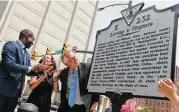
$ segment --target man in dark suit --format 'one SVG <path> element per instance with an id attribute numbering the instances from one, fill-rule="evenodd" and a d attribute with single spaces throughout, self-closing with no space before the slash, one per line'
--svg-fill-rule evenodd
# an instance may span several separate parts
<path id="1" fill-rule="evenodd" d="M 6 42 L 3 48 L 2 53 L 2 64 L 1 62 L 2 67 L 0 69 L 0 112 L 14 112 L 14 110 L 16 107 L 18 101 L 18 97 L 19 97 L 23 88 L 23 84 L 25 80 L 25 74 L 29 75 L 29 72 L 34 71 L 42 71 L 47 68 L 46 67 L 46 66 L 39 64 L 31 67 L 30 64 L 30 57 L 27 51 L 26 52 L 26 48 L 30 48 L 33 43 L 34 39 L 34 35 L 33 32 L 27 29 L 25 29 L 20 32 L 19 39 L 18 41 L 10 41 Z"/>
<path id="2" fill-rule="evenodd" d="M 61 102 L 59 107 L 58 112 L 89 112 L 90 108 L 90 105 L 93 104 L 92 108 L 93 107 L 96 107 L 94 106 L 98 101 L 98 95 L 93 94 L 93 95 L 88 93 L 87 86 L 89 75 L 90 69 L 90 65 L 86 63 L 79 63 L 76 56 L 75 56 L 73 52 L 69 51 L 65 51 L 61 56 L 61 59 L 63 63 L 68 67 L 63 70 L 62 70 L 59 76 L 59 77 L 61 81 Z"/>

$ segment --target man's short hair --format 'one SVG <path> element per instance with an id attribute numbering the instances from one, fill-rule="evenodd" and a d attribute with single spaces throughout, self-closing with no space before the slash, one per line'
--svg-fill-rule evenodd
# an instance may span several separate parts
<path id="1" fill-rule="evenodd" d="M 34 37 L 34 33 L 30 30 L 29 29 L 25 29 L 21 31 L 19 37 L 19 39 L 25 36 L 29 36 Z"/>
<path id="2" fill-rule="evenodd" d="M 69 50 L 66 51 L 61 54 L 61 60 L 63 63 L 64 64 L 68 63 L 67 62 L 67 58 L 66 57 L 65 58 L 66 54 L 73 52 Z"/>

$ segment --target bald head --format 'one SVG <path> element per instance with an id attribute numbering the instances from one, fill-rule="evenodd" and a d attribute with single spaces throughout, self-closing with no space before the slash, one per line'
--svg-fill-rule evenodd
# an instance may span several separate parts
<path id="1" fill-rule="evenodd" d="M 30 48 L 33 44 L 34 38 L 34 34 L 31 30 L 27 29 L 25 29 L 21 31 L 19 35 L 19 40 L 24 44 L 26 48 Z"/>
<path id="2" fill-rule="evenodd" d="M 34 34 L 31 30 L 27 29 L 25 29 L 21 31 L 19 37 L 19 39 L 25 37 L 25 36 L 29 36 L 34 38 Z"/>

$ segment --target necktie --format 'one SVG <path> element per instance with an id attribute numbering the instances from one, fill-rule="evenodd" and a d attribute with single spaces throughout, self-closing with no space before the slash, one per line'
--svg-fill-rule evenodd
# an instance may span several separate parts
<path id="1" fill-rule="evenodd" d="M 73 70 L 72 75 L 72 81 L 70 91 L 69 97 L 69 101 L 68 102 L 70 107 L 73 107 L 76 101 L 76 96 L 77 82 L 77 70 Z"/>

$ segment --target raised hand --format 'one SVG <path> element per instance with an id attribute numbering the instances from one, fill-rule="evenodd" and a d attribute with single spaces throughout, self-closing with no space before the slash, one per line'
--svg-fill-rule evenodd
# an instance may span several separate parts
<path id="1" fill-rule="evenodd" d="M 177 89 L 173 83 L 170 79 L 166 80 L 162 80 L 158 82 L 158 86 L 157 87 L 158 91 L 162 93 L 164 95 L 170 99 L 172 99 L 175 95 L 176 97 L 177 91 Z"/>
<path id="2" fill-rule="evenodd" d="M 53 74 L 53 80 L 56 81 L 58 76 L 60 75 L 61 69 L 59 67 L 58 70 L 57 68 Z"/>
<path id="3" fill-rule="evenodd" d="M 47 69 L 48 66 L 42 64 L 39 64 L 32 66 L 31 71 L 45 71 L 43 70 Z"/>

